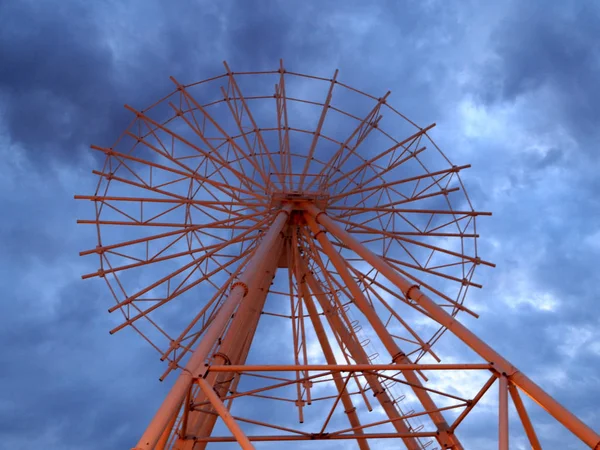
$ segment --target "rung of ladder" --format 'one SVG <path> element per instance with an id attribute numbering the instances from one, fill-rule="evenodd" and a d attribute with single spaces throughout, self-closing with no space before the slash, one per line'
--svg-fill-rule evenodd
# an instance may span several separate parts
<path id="1" fill-rule="evenodd" d="M 388 389 L 396 384 L 396 381 L 394 380 L 387 379 L 382 382 L 382 384 Z"/>
<path id="2" fill-rule="evenodd" d="M 355 320 L 350 323 L 350 324 L 353 330 L 356 332 L 360 331 L 362 328 L 358 320 Z"/>
<path id="3" fill-rule="evenodd" d="M 379 353 L 375 352 L 377 353 L 373 353 L 373 354 L 368 356 L 369 361 L 373 362 L 373 360 L 377 359 L 379 357 Z"/>
<path id="4" fill-rule="evenodd" d="M 404 399 L 407 397 L 404 395 L 400 395 L 399 397 L 395 398 L 393 398 L 393 403 L 396 404 L 396 403 L 404 401 Z"/>

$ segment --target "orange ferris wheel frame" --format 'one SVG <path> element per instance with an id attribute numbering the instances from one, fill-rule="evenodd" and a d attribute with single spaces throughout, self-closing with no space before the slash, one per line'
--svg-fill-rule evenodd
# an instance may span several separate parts
<path id="1" fill-rule="evenodd" d="M 456 319 L 459 312 L 478 316 L 463 303 L 468 289 L 482 287 L 472 280 L 476 266 L 491 264 L 477 256 L 476 218 L 490 213 L 474 211 L 459 174 L 470 165 L 453 166 L 427 133 L 435 126 L 419 127 L 388 104 L 389 92 L 378 98 L 337 81 L 338 71 L 330 79 L 287 71 L 281 62 L 279 70 L 260 72 L 232 72 L 227 65 L 225 74 L 185 86 L 172 77 L 176 90 L 142 111 L 126 106 L 136 117 L 112 147 L 91 146 L 106 157 L 95 194 L 75 196 L 94 203 L 96 219 L 78 221 L 96 226 L 98 246 L 80 254 L 100 256 L 100 270 L 83 276 L 104 278 L 116 303 L 109 311 L 122 313 L 123 319 L 110 333 L 129 327 L 139 332 L 169 364 L 161 378 L 178 369 L 177 379 L 135 449 L 200 449 L 213 442 L 236 442 L 244 449 L 254 448 L 254 442 L 353 440 L 363 450 L 375 439 L 397 439 L 410 449 L 463 447 L 455 430 L 498 380 L 498 448 L 508 449 L 509 395 L 532 448 L 542 448 L 519 392 L 524 393 L 591 448 L 600 448 L 600 436 Z M 286 362 L 247 362 L 266 316 L 291 322 L 291 340 Z M 314 430 L 233 414 L 232 405 L 261 400 L 291 405 L 302 425 L 315 410 L 309 406 L 330 403 L 318 410 L 323 416 Z M 470 398 L 426 384 L 431 374 L 456 371 L 488 374 Z M 483 362 L 442 364 L 432 346 L 448 331 L 482 358 Z M 369 106 L 365 115 L 352 112 L 333 102 L 336 89 L 355 97 L 348 105 Z M 241 94 L 246 77 L 264 89 L 262 78 L 276 80 L 271 93 Z M 289 299 L 288 312 L 266 310 L 272 297 Z M 392 387 L 407 389 L 415 406 L 409 411 Z M 419 315 L 436 330 L 424 338 L 414 322 Z M 400 129 L 401 137 L 385 130 L 388 116 Z M 293 117 L 306 124 L 312 112 L 318 119 L 309 127 L 294 126 Z M 214 435 L 219 417 L 231 435 Z M 274 108 L 270 125 L 260 118 L 266 115 L 262 103 Z M 321 85 L 320 100 L 310 98 L 312 82 Z M 270 434 L 250 434 L 243 428 L 266 427 Z M 367 350 L 375 340 L 387 360 Z M 361 338 L 362 324 L 351 314 L 358 314 L 369 332 Z M 363 421 L 375 409 L 381 420 Z M 344 416 L 349 426 L 331 429 Z M 262 384 L 240 389 L 246 379 Z M 192 312 L 196 313 L 186 325 L 178 322 Z M 293 399 L 283 396 L 282 391 L 295 393 Z M 160 316 L 170 306 L 176 312 Z M 306 98 L 289 93 L 295 89 Z"/>

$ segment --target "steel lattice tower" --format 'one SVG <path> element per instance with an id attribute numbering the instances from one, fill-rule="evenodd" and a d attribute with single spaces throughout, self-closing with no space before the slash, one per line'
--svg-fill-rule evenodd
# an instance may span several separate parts
<path id="1" fill-rule="evenodd" d="M 468 290 L 482 287 L 473 280 L 476 266 L 494 266 L 478 256 L 476 218 L 487 213 L 474 211 L 459 174 L 469 165 L 454 166 L 427 134 L 436 124 L 421 128 L 388 104 L 389 92 L 379 98 L 368 94 L 332 79 L 286 71 L 282 63 L 278 71 L 233 73 L 226 64 L 224 75 L 185 85 L 172 78 L 176 90 L 144 110 L 125 107 L 134 114 L 131 124 L 111 148 L 91 146 L 106 156 L 95 193 L 75 198 L 93 201 L 96 218 L 78 222 L 96 226 L 99 245 L 81 255 L 99 254 L 100 268 L 82 278 L 104 278 L 116 303 L 108 311 L 121 313 L 124 319 L 111 333 L 131 326 L 155 348 L 168 366 L 161 379 L 176 370 L 176 381 L 135 448 L 139 450 L 158 449 L 196 450 L 214 442 L 235 442 L 247 450 L 264 441 L 307 441 L 352 441 L 363 450 L 387 438 L 411 450 L 441 448 L 462 449 L 459 426 L 493 384 L 497 383 L 499 449 L 508 449 L 508 416 L 510 396 L 532 448 L 541 447 L 520 395 L 526 394 L 591 448 L 599 448 L 600 437 L 456 319 L 458 313 L 478 316 L 464 304 Z M 479 362 L 443 364 L 432 347 L 448 331 L 481 357 Z M 454 374 L 477 373 L 480 384 L 467 398 L 449 382 Z"/>

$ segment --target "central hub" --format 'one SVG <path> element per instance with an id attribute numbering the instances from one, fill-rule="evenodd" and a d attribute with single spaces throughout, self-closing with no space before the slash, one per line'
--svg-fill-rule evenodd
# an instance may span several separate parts
<path id="1" fill-rule="evenodd" d="M 329 198 L 329 196 L 319 191 L 312 191 L 304 192 L 291 190 L 293 191 L 276 191 L 271 194 L 270 208 L 279 208 L 285 203 L 299 204 L 305 202 L 312 203 L 320 209 L 324 211 L 326 209 Z M 298 208 L 294 207 L 294 209 L 300 209 Z"/>

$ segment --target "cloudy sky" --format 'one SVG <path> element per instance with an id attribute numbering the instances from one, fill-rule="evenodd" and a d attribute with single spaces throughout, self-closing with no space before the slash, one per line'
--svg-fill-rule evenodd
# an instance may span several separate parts
<path id="1" fill-rule="evenodd" d="M 251 2 L 65 1 L 5 1 L 0 4 L 0 234 L 1 302 L 0 439 L 8 449 L 110 449 L 132 447 L 170 385 L 156 381 L 164 369 L 150 348 L 131 331 L 109 337 L 108 293 L 101 281 L 81 281 L 80 275 L 97 269 L 95 260 L 78 257 L 78 252 L 93 245 L 93 233 L 74 222 L 89 212 L 72 195 L 93 193 L 95 180 L 90 171 L 99 167 L 88 144 L 109 145 L 130 120 L 123 103 L 143 108 L 172 89 L 169 76 L 190 82 L 222 73 L 223 59 L 235 70 L 275 69 L 281 57 L 292 70 L 326 76 L 340 68 L 339 80 L 378 96 L 391 89 L 390 102 L 420 125 L 438 124 L 432 135 L 456 164 L 473 164 L 464 179 L 475 208 L 495 213 L 480 222 L 480 253 L 498 267 L 480 270 L 477 280 L 486 286 L 471 296 L 468 304 L 482 316 L 476 320 L 464 315 L 462 320 L 589 425 L 600 431 L 600 326 L 597 261 L 600 256 L 600 165 L 597 146 L 600 130 L 600 9 L 597 2 L 443 1 L 360 2 L 356 1 Z M 543 432 L 544 448 L 577 449 L 585 447 L 532 405 L 530 413 Z M 494 448 L 495 424 L 476 423 L 462 432 L 471 448 Z M 440 343 L 440 353 L 454 359 L 461 354 L 457 343 L 448 337 Z M 523 438 L 515 430 L 514 448 L 525 448 Z"/>

